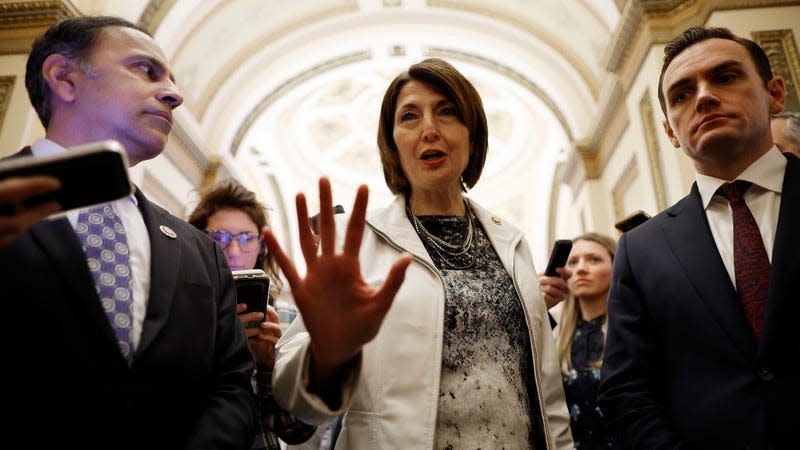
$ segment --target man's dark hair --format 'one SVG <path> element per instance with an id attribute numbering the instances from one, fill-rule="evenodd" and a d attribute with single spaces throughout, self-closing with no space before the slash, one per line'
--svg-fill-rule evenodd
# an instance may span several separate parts
<path id="1" fill-rule="evenodd" d="M 135 24 L 125 19 L 111 16 L 85 16 L 65 19 L 54 24 L 41 36 L 34 41 L 26 66 L 25 83 L 31 103 L 44 127 L 48 127 L 51 115 L 51 107 L 50 102 L 51 92 L 42 75 L 42 68 L 45 60 L 52 54 L 60 54 L 74 61 L 82 60 L 96 42 L 102 30 L 108 27 L 118 27 L 131 28 L 150 35 L 147 31 Z"/>
<path id="2" fill-rule="evenodd" d="M 727 28 L 715 27 L 691 27 L 669 42 L 664 49 L 664 57 L 658 87 L 658 97 L 662 111 L 667 117 L 663 81 L 664 73 L 669 65 L 676 56 L 689 47 L 704 40 L 715 38 L 731 40 L 741 45 L 747 49 L 765 86 L 773 78 L 773 74 L 768 57 L 764 51 L 758 44 L 751 40 L 736 35 Z"/>

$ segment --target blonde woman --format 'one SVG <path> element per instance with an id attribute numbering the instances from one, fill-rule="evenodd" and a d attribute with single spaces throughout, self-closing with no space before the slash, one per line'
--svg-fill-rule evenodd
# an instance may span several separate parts
<path id="1" fill-rule="evenodd" d="M 568 281 L 570 294 L 564 303 L 558 327 L 557 351 L 562 372 L 565 394 L 570 414 L 571 428 L 576 449 L 587 450 L 617 448 L 605 431 L 602 414 L 598 406 L 597 395 L 606 331 L 606 304 L 610 286 L 613 260 L 617 243 L 610 237 L 594 233 L 587 233 L 574 239 L 572 249 L 566 267 L 573 272 Z"/>

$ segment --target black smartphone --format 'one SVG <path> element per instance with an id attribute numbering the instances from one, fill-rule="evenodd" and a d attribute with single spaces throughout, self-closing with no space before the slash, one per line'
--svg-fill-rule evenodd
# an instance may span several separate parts
<path id="1" fill-rule="evenodd" d="M 624 218 L 615 224 L 615 228 L 624 233 L 632 229 L 648 220 L 651 216 L 641 210 L 637 210 Z"/>
<path id="2" fill-rule="evenodd" d="M 557 276 L 556 268 L 563 267 L 566 265 L 572 246 L 572 241 L 567 239 L 562 239 L 560 240 L 556 240 L 550 254 L 550 256 L 544 275 L 547 276 Z"/>
<path id="3" fill-rule="evenodd" d="M 264 271 L 259 269 L 241 270 L 232 271 L 233 278 L 235 283 L 237 299 L 237 303 L 244 303 L 248 306 L 246 312 L 261 312 L 266 314 L 267 305 L 270 304 L 269 297 L 269 290 L 270 280 Z M 248 323 L 246 327 L 253 327 L 258 326 L 259 322 Z"/>
<path id="4" fill-rule="evenodd" d="M 56 191 L 32 197 L 26 200 L 22 206 L 27 207 L 50 201 L 57 201 L 63 209 L 57 216 L 68 210 L 96 205 L 113 201 L 131 194 L 132 186 L 128 173 L 128 162 L 124 149 L 121 144 L 113 140 L 107 140 L 69 148 L 66 153 L 41 158 L 31 156 L 12 158 L 0 162 L 0 180 L 12 177 L 43 175 L 51 176 L 60 180 L 62 186 Z M 6 214 L 10 211 L 1 211 Z"/>

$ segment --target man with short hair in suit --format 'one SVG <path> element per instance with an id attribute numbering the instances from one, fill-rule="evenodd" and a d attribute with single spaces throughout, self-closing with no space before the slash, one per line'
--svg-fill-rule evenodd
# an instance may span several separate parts
<path id="1" fill-rule="evenodd" d="M 248 449 L 253 442 L 255 409 L 249 377 L 255 365 L 235 310 L 235 292 L 231 274 L 220 247 L 196 229 L 148 201 L 138 189 L 135 194 L 107 204 L 103 213 L 119 221 L 101 232 L 107 240 L 124 235 L 125 245 L 113 241 L 101 256 L 117 263 L 114 280 L 129 279 L 124 288 L 112 284 L 113 297 L 128 304 L 124 313 L 118 313 L 114 302 L 100 294 L 107 279 L 94 275 L 89 240 L 81 241 L 79 211 L 70 211 L 65 218 L 39 221 L 26 230 L 14 228 L 0 247 L 0 283 L 3 287 L 3 323 L 0 340 L 7 390 L 14 391 L 3 403 L 9 418 L 3 421 L 2 437 L 25 448 L 94 449 Z M 144 30 L 125 20 L 113 17 L 79 17 L 58 22 L 35 42 L 27 64 L 26 83 L 31 101 L 45 128 L 46 136 L 12 157 L 31 155 L 38 157 L 66 152 L 68 147 L 114 138 L 124 146 L 131 165 L 150 159 L 162 153 L 172 126 L 172 110 L 183 103 L 164 53 Z M 25 198 L 31 190 L 47 191 L 58 184 L 36 178 L 5 183 L 5 200 Z"/>
<path id="2" fill-rule="evenodd" d="M 758 45 L 723 28 L 690 28 L 666 46 L 659 91 L 666 133 L 675 148 L 680 148 L 692 159 L 697 178 L 688 196 L 620 238 L 608 304 L 609 325 L 600 390 L 601 410 L 625 449 L 796 449 L 797 406 L 800 402 L 800 387 L 795 369 L 800 353 L 795 325 L 800 315 L 800 265 L 797 255 L 800 250 L 800 159 L 781 153 L 773 143 L 769 117 L 783 108 L 785 93 L 783 79 L 773 75 L 766 55 Z M 740 188 L 744 201 L 727 192 Z"/>

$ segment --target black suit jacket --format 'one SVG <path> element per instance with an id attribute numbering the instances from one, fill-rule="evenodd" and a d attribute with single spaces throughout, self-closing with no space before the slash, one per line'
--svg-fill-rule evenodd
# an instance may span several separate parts
<path id="1" fill-rule="evenodd" d="M 149 234 L 151 253 L 151 285 L 141 339 L 130 368 L 120 353 L 108 320 L 103 312 L 79 241 L 67 219 L 41 221 L 15 241 L 0 248 L 0 280 L 3 302 L 0 348 L 4 361 L 4 388 L 12 392 L 2 408 L 12 417 L 2 425 L 4 441 L 24 443 L 23 448 L 140 449 L 250 449 L 255 431 L 255 408 L 250 380 L 254 362 L 235 311 L 235 295 L 231 274 L 221 249 L 198 230 L 148 201 L 140 192 L 135 193 Z M 160 230 L 166 225 L 178 236 L 172 239 Z"/>
<path id="2" fill-rule="evenodd" d="M 800 160 L 788 155 L 773 253 L 765 322 L 760 342 L 756 343 L 712 236 L 696 185 L 689 195 L 669 209 L 623 235 L 619 241 L 608 304 L 609 325 L 600 391 L 600 405 L 609 424 L 632 449 L 765 449 L 769 439 L 776 449 L 795 448 L 800 386 L 796 369 L 800 356 L 796 327 L 800 314 L 800 233 Z"/>

